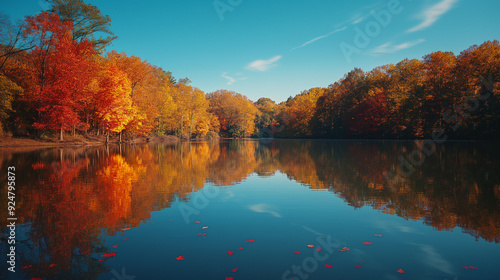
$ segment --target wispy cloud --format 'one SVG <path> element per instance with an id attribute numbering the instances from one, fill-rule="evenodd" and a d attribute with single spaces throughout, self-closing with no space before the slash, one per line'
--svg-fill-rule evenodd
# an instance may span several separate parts
<path id="1" fill-rule="evenodd" d="M 246 68 L 246 69 L 256 71 L 266 71 L 275 66 L 276 66 L 276 62 L 280 60 L 282 57 L 283 56 L 279 55 L 267 60 L 257 60 L 250 63 Z"/>
<path id="2" fill-rule="evenodd" d="M 351 24 L 352 24 L 354 25 L 359 23 L 363 21 L 365 18 L 366 17 L 362 16 L 354 20 Z"/>
<path id="3" fill-rule="evenodd" d="M 226 82 L 227 85 L 232 85 L 235 81 L 236 83 L 236 79 L 235 79 L 232 77 L 228 76 L 226 72 L 222 73 L 221 77 L 222 77 L 228 80 L 227 84 Z"/>
<path id="4" fill-rule="evenodd" d="M 430 26 L 436 22 L 440 17 L 451 9 L 459 0 L 442 0 L 442 1 L 434 5 L 423 11 L 423 12 L 419 17 L 424 20 L 418 25 L 406 31 L 408 32 L 413 32 L 421 30 L 426 28 Z"/>
<path id="5" fill-rule="evenodd" d="M 331 35 L 344 30 L 347 29 L 347 26 L 344 26 L 344 27 L 336 29 L 324 35 L 320 36 L 317 37 L 309 41 L 308 41 L 301 45 L 293 48 L 292 47 L 291 51 L 301 48 L 310 44 L 321 39 L 331 36 Z"/>
<path id="6" fill-rule="evenodd" d="M 221 78 L 222 77 L 228 80 L 226 84 L 229 85 L 231 85 L 235 83 L 236 81 L 241 80 L 245 80 L 247 79 L 243 77 L 236 77 L 236 78 L 229 76 L 227 72 L 225 72 L 221 74 Z M 237 76 L 238 76 L 242 75 L 240 73 L 236 73 Z"/>
<path id="7" fill-rule="evenodd" d="M 375 48 L 375 49 L 371 52 L 375 54 L 388 53 L 393 53 L 401 50 L 410 48 L 425 41 L 425 39 L 420 39 L 416 40 L 407 42 L 397 45 L 393 45 L 392 42 L 388 42 Z"/>

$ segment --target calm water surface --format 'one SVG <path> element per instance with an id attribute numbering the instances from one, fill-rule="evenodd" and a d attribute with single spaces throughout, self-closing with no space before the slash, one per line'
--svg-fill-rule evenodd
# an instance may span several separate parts
<path id="1" fill-rule="evenodd" d="M 387 181 L 387 172 L 396 173 L 402 157 L 406 158 L 419 147 L 415 142 L 317 141 L 280 140 L 276 141 L 240 141 L 167 145 L 114 146 L 109 148 L 48 149 L 31 152 L 0 151 L 0 181 L 7 182 L 7 166 L 16 166 L 16 246 L 17 260 L 15 273 L 7 271 L 6 258 L 7 215 L 6 208 L 7 189 L 3 182 L 0 188 L 2 200 L 0 215 L 2 242 L 0 279 L 98 279 L 102 280 L 189 279 L 500 279 L 500 149 L 495 144 L 475 143 L 445 143 L 436 147 L 436 151 L 400 181 Z"/>

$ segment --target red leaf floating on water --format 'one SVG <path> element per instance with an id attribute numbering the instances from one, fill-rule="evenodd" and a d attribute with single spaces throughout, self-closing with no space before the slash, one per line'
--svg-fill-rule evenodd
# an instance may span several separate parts
<path id="1" fill-rule="evenodd" d="M 233 272 L 237 272 L 238 268 L 235 268 L 231 271 Z"/>
<path id="2" fill-rule="evenodd" d="M 195 223 L 200 224 L 200 221 L 196 220 L 198 221 L 194 221 Z"/>
<path id="3" fill-rule="evenodd" d="M 209 227 L 207 226 L 203 226 L 202 229 L 207 229 Z"/>
<path id="4" fill-rule="evenodd" d="M 234 254 L 233 253 L 233 251 L 229 250 L 226 252 L 230 255 Z"/>
<path id="5" fill-rule="evenodd" d="M 41 278 L 31 278 L 31 280 L 44 280 Z"/>
<path id="6" fill-rule="evenodd" d="M 479 268 L 471 265 L 468 266 L 462 266 L 467 270 L 473 269 L 476 270 Z"/>
<path id="7" fill-rule="evenodd" d="M 126 241 L 130 238 L 124 238 L 123 241 Z"/>
<path id="8" fill-rule="evenodd" d="M 57 265 L 55 264 L 50 264 L 50 266 L 51 268 Z"/>
<path id="9" fill-rule="evenodd" d="M 179 256 L 175 258 L 178 260 L 184 260 L 184 257 L 183 256 Z"/>
<path id="10" fill-rule="evenodd" d="M 404 270 L 400 268 L 400 269 L 397 270 L 398 273 L 405 273 L 405 271 Z"/>
<path id="11" fill-rule="evenodd" d="M 294 251 L 295 254 L 300 254 L 300 252 L 298 251 Z"/>
<path id="12" fill-rule="evenodd" d="M 235 278 L 231 277 L 226 277 L 225 280 L 233 280 Z"/>
<path id="13" fill-rule="evenodd" d="M 361 242 L 365 245 L 371 245 L 374 243 L 367 241 Z"/>
<path id="14" fill-rule="evenodd" d="M 116 255 L 116 253 L 112 252 L 111 253 L 103 254 L 102 257 L 108 257 L 108 258 Z"/>
<path id="15" fill-rule="evenodd" d="M 198 233 L 197 235 L 201 236 L 205 236 L 207 234 L 205 233 Z"/>
<path id="16" fill-rule="evenodd" d="M 252 239 L 244 241 L 250 243 L 251 243 L 256 241 Z"/>
<path id="17" fill-rule="evenodd" d="M 362 260 L 362 262 L 367 262 L 364 260 Z"/>
<path id="18" fill-rule="evenodd" d="M 381 237 L 383 235 L 381 234 L 374 234 L 374 236 Z"/>
<path id="19" fill-rule="evenodd" d="M 354 266 L 356 267 L 354 268 L 361 268 L 363 266 L 359 264 L 358 264 Z"/>
<path id="20" fill-rule="evenodd" d="M 328 268 L 332 268 L 333 266 L 329 264 L 325 264 L 325 267 Z"/>
<path id="21" fill-rule="evenodd" d="M 33 265 L 29 265 L 22 267 L 22 269 L 26 269 L 31 267 Z"/>
<path id="22" fill-rule="evenodd" d="M 321 251 L 321 248 L 317 248 L 316 250 L 317 252 Z"/>
<path id="23" fill-rule="evenodd" d="M 103 259 L 99 259 L 98 262 L 103 262 L 104 260 Z"/>
<path id="24" fill-rule="evenodd" d="M 111 247 L 116 248 L 117 248 L 118 244 L 116 244 Z"/>
<path id="25" fill-rule="evenodd" d="M 236 250 L 243 250 L 245 248 L 242 247 L 240 247 Z"/>

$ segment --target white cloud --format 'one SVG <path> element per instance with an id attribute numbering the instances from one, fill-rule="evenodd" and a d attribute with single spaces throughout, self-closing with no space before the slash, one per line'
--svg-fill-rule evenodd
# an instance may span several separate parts
<path id="1" fill-rule="evenodd" d="M 223 73 L 222 73 L 221 77 L 222 77 L 228 80 L 229 81 L 225 84 L 230 85 L 232 85 L 235 81 L 236 83 L 236 79 L 232 78 L 234 77 L 227 76 L 227 73 L 225 72 Z"/>
<path id="2" fill-rule="evenodd" d="M 280 55 L 279 55 L 267 60 L 257 60 L 250 63 L 250 64 L 245 68 L 249 70 L 260 71 L 266 71 L 275 66 L 277 65 L 275 63 L 283 57 Z"/>
<path id="3" fill-rule="evenodd" d="M 228 80 L 227 85 L 231 85 L 235 83 L 236 81 L 241 80 L 245 80 L 248 78 L 242 77 L 234 78 L 230 76 L 229 76 L 227 72 L 225 72 L 221 74 L 221 78 L 222 77 Z M 238 76 L 242 74 L 238 73 L 236 75 Z"/>
<path id="4" fill-rule="evenodd" d="M 290 50 L 292 51 L 296 49 L 298 49 L 310 44 L 318 40 L 328 37 L 333 34 L 344 30 L 347 29 L 347 26 L 344 26 L 344 27 L 337 29 L 334 30 L 325 35 L 319 36 L 309 41 L 308 41 L 301 45 L 293 48 Z"/>
<path id="5" fill-rule="evenodd" d="M 412 47 L 423 42 L 425 42 L 425 39 L 419 39 L 417 40 L 403 43 L 398 45 L 394 45 L 390 42 L 384 44 L 375 48 L 372 52 L 376 54 L 385 53 L 392 53 L 405 49 Z"/>
<path id="6" fill-rule="evenodd" d="M 451 9 L 459 0 L 442 0 L 442 1 L 430 7 L 423 12 L 420 16 L 423 20 L 420 24 L 406 31 L 409 32 L 413 32 L 421 30 L 426 28 L 430 26 L 436 22 L 440 17 Z"/>

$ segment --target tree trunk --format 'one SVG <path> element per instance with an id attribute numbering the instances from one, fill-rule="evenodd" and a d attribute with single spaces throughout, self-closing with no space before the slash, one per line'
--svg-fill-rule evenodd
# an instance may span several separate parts
<path id="1" fill-rule="evenodd" d="M 189 141 L 191 140 L 192 134 L 192 129 L 194 118 L 194 116 L 192 116 L 190 122 L 190 126 L 189 137 Z"/>
<path id="2" fill-rule="evenodd" d="M 122 143 L 122 131 L 120 131 L 119 136 L 119 143 Z"/>
<path id="3" fill-rule="evenodd" d="M 61 126 L 60 131 L 60 141 L 63 141 L 63 129 Z"/>
<path id="4" fill-rule="evenodd" d="M 106 146 L 109 142 L 109 131 L 108 129 L 106 136 Z"/>

